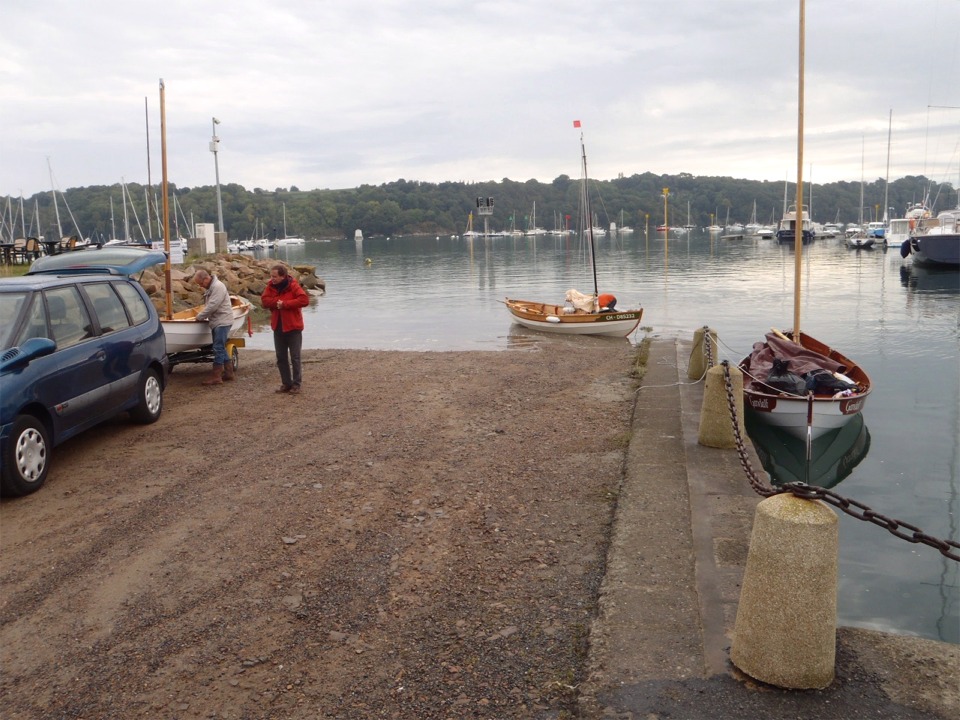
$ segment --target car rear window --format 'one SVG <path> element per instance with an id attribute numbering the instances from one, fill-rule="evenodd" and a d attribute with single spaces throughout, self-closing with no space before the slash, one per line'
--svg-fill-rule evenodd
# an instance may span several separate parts
<path id="1" fill-rule="evenodd" d="M 127 316 L 123 303 L 111 287 L 111 283 L 84 283 L 84 289 L 92 302 L 102 333 L 108 333 L 130 327 L 130 321 Z"/>
<path id="2" fill-rule="evenodd" d="M 71 285 L 46 290 L 44 294 L 49 314 L 50 324 L 54 339 L 59 349 L 71 346 L 93 335 L 91 322 L 77 288 Z"/>
<path id="3" fill-rule="evenodd" d="M 135 288 L 126 283 L 118 283 L 114 286 L 122 298 L 134 325 L 139 325 L 147 321 L 150 316 L 148 307 L 142 297 Z"/>

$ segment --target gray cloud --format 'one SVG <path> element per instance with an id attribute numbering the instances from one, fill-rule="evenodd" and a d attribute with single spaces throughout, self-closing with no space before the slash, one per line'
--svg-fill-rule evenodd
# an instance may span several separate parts
<path id="1" fill-rule="evenodd" d="M 581 119 L 596 178 L 649 171 L 778 180 L 796 175 L 798 1 L 745 0 L 656 2 L 521 0 L 469 3 L 456 0 L 293 0 L 279 5 L 251 0 L 223 3 L 169 0 L 160 6 L 105 0 L 13 0 L 5 5 L 5 32 L 0 40 L 0 158 L 0 196 L 49 190 L 48 157 L 59 188 L 146 180 L 145 97 L 150 117 L 152 181 L 160 182 L 159 78 L 165 79 L 169 179 L 182 187 L 214 183 L 213 163 L 208 149 L 213 115 L 219 118 L 221 182 L 254 187 L 346 187 L 397 180 L 548 180 L 578 171 L 578 136 L 571 121 Z M 820 182 L 860 179 L 862 151 L 868 180 L 886 173 L 887 119 L 893 109 L 892 177 L 923 173 L 938 180 L 960 181 L 960 111 L 927 107 L 933 105 L 960 106 L 959 0 L 880 0 L 868 4 L 833 0 L 807 0 L 805 174 Z"/>

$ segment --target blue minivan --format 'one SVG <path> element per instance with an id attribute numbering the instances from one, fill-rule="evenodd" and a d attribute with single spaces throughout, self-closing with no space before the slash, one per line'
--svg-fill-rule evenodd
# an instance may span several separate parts
<path id="1" fill-rule="evenodd" d="M 127 247 L 111 247 L 64 253 L 37 259 L 25 276 L 0 279 L 0 495 L 21 497 L 42 487 L 51 465 L 51 449 L 74 435 L 125 411 L 137 422 L 152 423 L 160 418 L 168 369 L 165 336 L 156 310 L 134 275 L 167 260 L 163 252 Z"/>

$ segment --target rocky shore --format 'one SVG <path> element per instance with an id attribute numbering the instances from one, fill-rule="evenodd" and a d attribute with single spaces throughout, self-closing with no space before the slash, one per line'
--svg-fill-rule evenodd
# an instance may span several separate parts
<path id="1" fill-rule="evenodd" d="M 274 258 L 257 259 L 251 256 L 239 254 L 204 256 L 171 268 L 171 292 L 174 312 L 203 304 L 203 290 L 190 280 L 198 269 L 203 268 L 223 281 L 231 293 L 241 296 L 253 302 L 259 307 L 259 299 L 269 280 L 270 268 L 277 264 L 285 265 L 291 274 L 309 294 L 325 294 L 325 281 L 317 277 L 315 266 L 290 264 Z M 166 302 L 164 270 L 159 268 L 146 271 L 140 281 L 160 313 L 166 312 Z"/>

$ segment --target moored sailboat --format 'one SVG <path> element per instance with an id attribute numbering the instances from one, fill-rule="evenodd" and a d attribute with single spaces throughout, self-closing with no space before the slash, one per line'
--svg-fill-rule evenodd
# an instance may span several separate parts
<path id="1" fill-rule="evenodd" d="M 515 322 L 529 328 L 553 333 L 585 335 L 596 335 L 625 337 L 636 329 L 642 317 L 642 309 L 616 310 L 616 298 L 610 294 L 600 294 L 598 290 L 596 265 L 595 232 L 589 197 L 587 165 L 583 136 L 581 131 L 581 219 L 585 226 L 583 236 L 588 239 L 593 276 L 593 295 L 587 295 L 571 289 L 566 294 L 566 304 L 562 305 L 508 298 L 504 301 Z M 574 121 L 574 127 L 580 127 L 580 121 Z"/>
<path id="2" fill-rule="evenodd" d="M 865 371 L 849 358 L 825 344 L 800 331 L 800 292 L 802 276 L 802 235 L 795 232 L 794 313 L 794 328 L 786 334 L 775 330 L 767 334 L 764 341 L 756 343 L 751 353 L 741 361 L 739 366 L 744 375 L 744 392 L 745 406 L 757 412 L 763 421 L 776 425 L 798 437 L 815 438 L 832 429 L 842 427 L 861 411 L 871 390 L 871 381 Z M 803 116 L 804 98 L 804 0 L 800 0 L 800 58 L 799 69 L 797 181 L 796 208 L 803 208 Z"/>
<path id="3" fill-rule="evenodd" d="M 283 205 L 283 223 L 284 237 L 276 240 L 275 243 L 276 246 L 282 246 L 305 245 L 305 239 L 297 236 L 291 236 L 287 235 L 287 230 L 285 208 L 285 202 Z"/>

